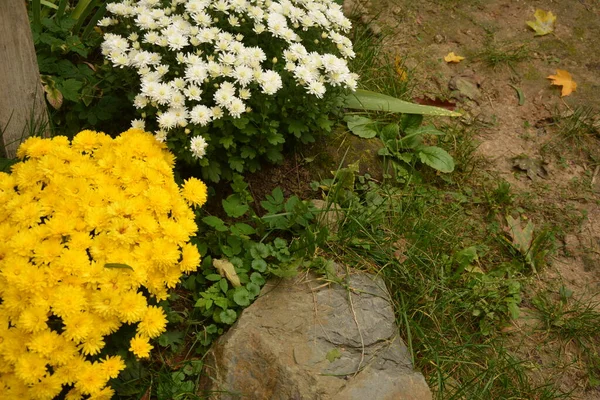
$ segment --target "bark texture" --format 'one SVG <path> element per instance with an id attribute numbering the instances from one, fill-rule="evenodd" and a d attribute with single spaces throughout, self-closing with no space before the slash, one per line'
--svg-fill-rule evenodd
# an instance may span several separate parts
<path id="1" fill-rule="evenodd" d="M 0 0 L 0 130 L 3 134 L 0 144 L 0 153 L 10 158 L 14 157 L 19 144 L 29 133 L 34 128 L 47 125 L 47 113 L 31 31 L 26 8 L 26 3 L 22 0 Z"/>

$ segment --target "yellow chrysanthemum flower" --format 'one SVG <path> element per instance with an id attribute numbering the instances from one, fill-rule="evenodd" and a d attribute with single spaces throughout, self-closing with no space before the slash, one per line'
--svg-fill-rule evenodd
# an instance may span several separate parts
<path id="1" fill-rule="evenodd" d="M 120 357 L 109 357 L 92 364 L 90 358 L 103 350 L 107 336 L 117 331 L 122 324 L 137 324 L 138 335 L 130 341 L 130 350 L 138 357 L 148 357 L 152 348 L 149 339 L 158 336 L 166 330 L 166 317 L 161 308 L 149 305 L 145 293 L 149 293 L 159 301 L 167 298 L 167 289 L 176 286 L 182 273 L 195 270 L 201 261 L 197 249 L 188 242 L 197 229 L 194 212 L 187 204 L 200 205 L 206 201 L 206 186 L 198 179 L 189 179 L 182 190 L 175 183 L 173 171 L 174 156 L 150 134 L 133 128 L 114 140 L 102 133 L 83 131 L 72 140 L 59 136 L 50 139 L 30 138 L 17 151 L 23 161 L 14 165 L 11 174 L 0 173 L 0 373 L 0 398 L 47 399 L 55 397 L 67 385 L 74 385 L 65 398 L 109 399 L 115 393 L 106 386 L 109 379 L 116 377 L 126 366 Z M 62 323 L 62 330 L 55 330 L 56 323 Z"/>
<path id="2" fill-rule="evenodd" d="M 129 350 L 138 358 L 145 358 L 149 357 L 150 351 L 153 347 L 149 342 L 149 338 L 138 334 L 133 338 L 132 338 L 130 342 L 130 346 Z"/>
<path id="3" fill-rule="evenodd" d="M 161 333 L 165 331 L 167 322 L 166 316 L 164 312 L 161 308 L 154 306 L 149 306 L 146 310 L 144 315 L 138 325 L 137 331 L 139 335 L 146 336 L 152 338 L 158 337 Z"/>
<path id="4" fill-rule="evenodd" d="M 195 206 L 200 207 L 206 203 L 207 197 L 207 187 L 203 182 L 196 178 L 188 178 L 184 183 L 182 190 L 182 194 L 185 200 L 191 205 Z"/>

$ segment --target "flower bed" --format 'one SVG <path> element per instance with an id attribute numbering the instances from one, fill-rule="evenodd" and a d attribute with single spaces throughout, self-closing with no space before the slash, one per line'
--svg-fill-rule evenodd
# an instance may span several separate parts
<path id="1" fill-rule="evenodd" d="M 188 242 L 197 229 L 190 205 L 201 206 L 206 200 L 206 185 L 193 177 L 180 190 L 173 177 L 174 156 L 150 134 L 137 129 L 132 129 L 113 139 L 102 133 L 84 131 L 75 136 L 72 143 L 62 135 L 52 139 L 30 138 L 19 147 L 18 156 L 22 161 L 14 165 L 11 174 L 0 173 L 0 370 L 0 398 L 50 399 L 68 390 L 71 399 L 91 394 L 95 398 L 110 398 L 113 392 L 106 383 L 126 367 L 123 360 L 106 352 L 104 339 L 125 324 L 137 324 L 135 337 L 131 339 L 129 350 L 139 358 L 147 357 L 152 347 L 149 341 L 165 331 L 167 321 L 162 309 L 152 304 L 167 297 L 167 290 L 176 286 L 182 274 L 196 270 L 201 260 L 197 248 Z"/>

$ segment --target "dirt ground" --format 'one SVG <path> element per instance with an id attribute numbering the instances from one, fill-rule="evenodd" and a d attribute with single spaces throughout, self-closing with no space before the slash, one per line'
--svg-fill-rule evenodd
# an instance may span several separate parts
<path id="1" fill-rule="evenodd" d="M 539 1 L 527 0 L 374 0 L 368 3 L 359 1 L 345 4 L 346 9 L 358 10 L 356 17 L 372 21 L 372 31 L 383 34 L 389 54 L 401 58 L 415 88 L 411 97 L 456 102 L 457 110 L 462 112 L 461 123 L 475 131 L 479 154 L 485 159 L 485 172 L 510 183 L 513 191 L 530 198 L 532 203 L 526 216 L 537 226 L 553 219 L 564 219 L 563 246 L 555 255 L 550 267 L 539 276 L 538 289 L 555 290 L 563 283 L 579 297 L 588 299 L 600 293 L 600 149 L 598 134 L 600 125 L 600 0 Z M 524 317 L 508 330 L 517 353 L 532 363 L 532 376 L 554 377 L 562 390 L 571 391 L 574 398 L 600 399 L 600 391 L 586 387 L 586 371 L 573 345 L 548 342 L 524 306 Z M 525 21 L 532 20 L 536 9 L 551 11 L 557 16 L 554 33 L 536 37 Z M 550 85 L 547 76 L 555 74 L 557 69 L 568 70 L 577 84 L 576 92 L 561 98 L 560 87 Z M 519 156 L 539 161 L 540 173 L 529 176 L 514 167 L 514 158 Z M 447 63 L 442 58 L 451 51 L 466 58 L 456 65 Z M 589 126 L 597 128 L 595 137 L 584 132 Z"/>

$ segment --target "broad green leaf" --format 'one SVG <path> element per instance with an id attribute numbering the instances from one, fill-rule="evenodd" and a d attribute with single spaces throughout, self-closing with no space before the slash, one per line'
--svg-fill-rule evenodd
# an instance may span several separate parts
<path id="1" fill-rule="evenodd" d="M 382 94 L 365 90 L 359 89 L 352 93 L 348 94 L 345 100 L 347 108 L 375 111 L 391 112 L 398 113 L 415 114 L 439 116 L 459 116 L 462 114 L 436 107 L 415 104 Z"/>
<path id="2" fill-rule="evenodd" d="M 399 135 L 399 125 L 396 123 L 391 123 L 382 128 L 380 132 L 380 136 L 381 140 L 385 143 L 389 141 L 393 141 L 397 140 L 400 136 Z"/>
<path id="3" fill-rule="evenodd" d="M 267 264 L 265 260 L 261 259 L 254 259 L 252 262 L 252 268 L 260 272 L 265 272 L 267 268 Z"/>
<path id="4" fill-rule="evenodd" d="M 423 115 L 411 114 L 406 114 L 401 117 L 400 124 L 402 131 L 409 133 L 417 129 L 421 126 L 423 119 Z"/>
<path id="5" fill-rule="evenodd" d="M 347 123 L 349 130 L 354 134 L 360 137 L 368 139 L 372 138 L 377 136 L 376 122 L 368 118 L 354 115 L 350 116 L 346 116 L 344 119 Z"/>
<path id="6" fill-rule="evenodd" d="M 422 162 L 437 170 L 441 172 L 448 173 L 452 172 L 454 169 L 454 161 L 451 155 L 444 150 L 436 146 L 427 146 L 420 148 L 418 154 L 421 161 Z"/>
<path id="7" fill-rule="evenodd" d="M 215 216 L 209 216 L 202 218 L 202 221 L 209 226 L 213 227 L 216 230 L 221 232 L 225 231 L 229 230 L 228 229 L 225 225 L 224 221 L 219 218 Z"/>
<path id="8" fill-rule="evenodd" d="M 255 298 L 260 292 L 260 286 L 257 284 L 253 282 L 249 282 L 246 286 L 246 287 L 251 298 Z"/>
<path id="9" fill-rule="evenodd" d="M 250 277 L 251 282 L 257 284 L 255 285 L 261 286 L 265 284 L 265 280 L 261 274 L 257 272 L 253 272 Z"/>
<path id="10" fill-rule="evenodd" d="M 232 233 L 239 236 L 240 235 L 250 235 L 256 233 L 255 229 L 251 226 L 247 224 L 243 223 L 237 223 L 230 227 Z"/>
<path id="11" fill-rule="evenodd" d="M 234 323 L 237 317 L 237 315 L 235 311 L 230 309 L 223 311 L 219 314 L 219 316 L 222 322 L 230 325 Z"/>
<path id="12" fill-rule="evenodd" d="M 229 196 L 228 198 L 222 201 L 223 208 L 229 217 L 236 218 L 240 217 L 248 211 L 249 207 L 247 204 L 243 204 L 239 196 L 234 194 Z"/>
<path id="13" fill-rule="evenodd" d="M 233 299 L 235 302 L 237 304 L 244 307 L 249 305 L 250 303 L 250 297 L 249 293 L 247 289 L 243 287 L 240 287 L 235 289 L 235 291 L 233 295 Z"/>

